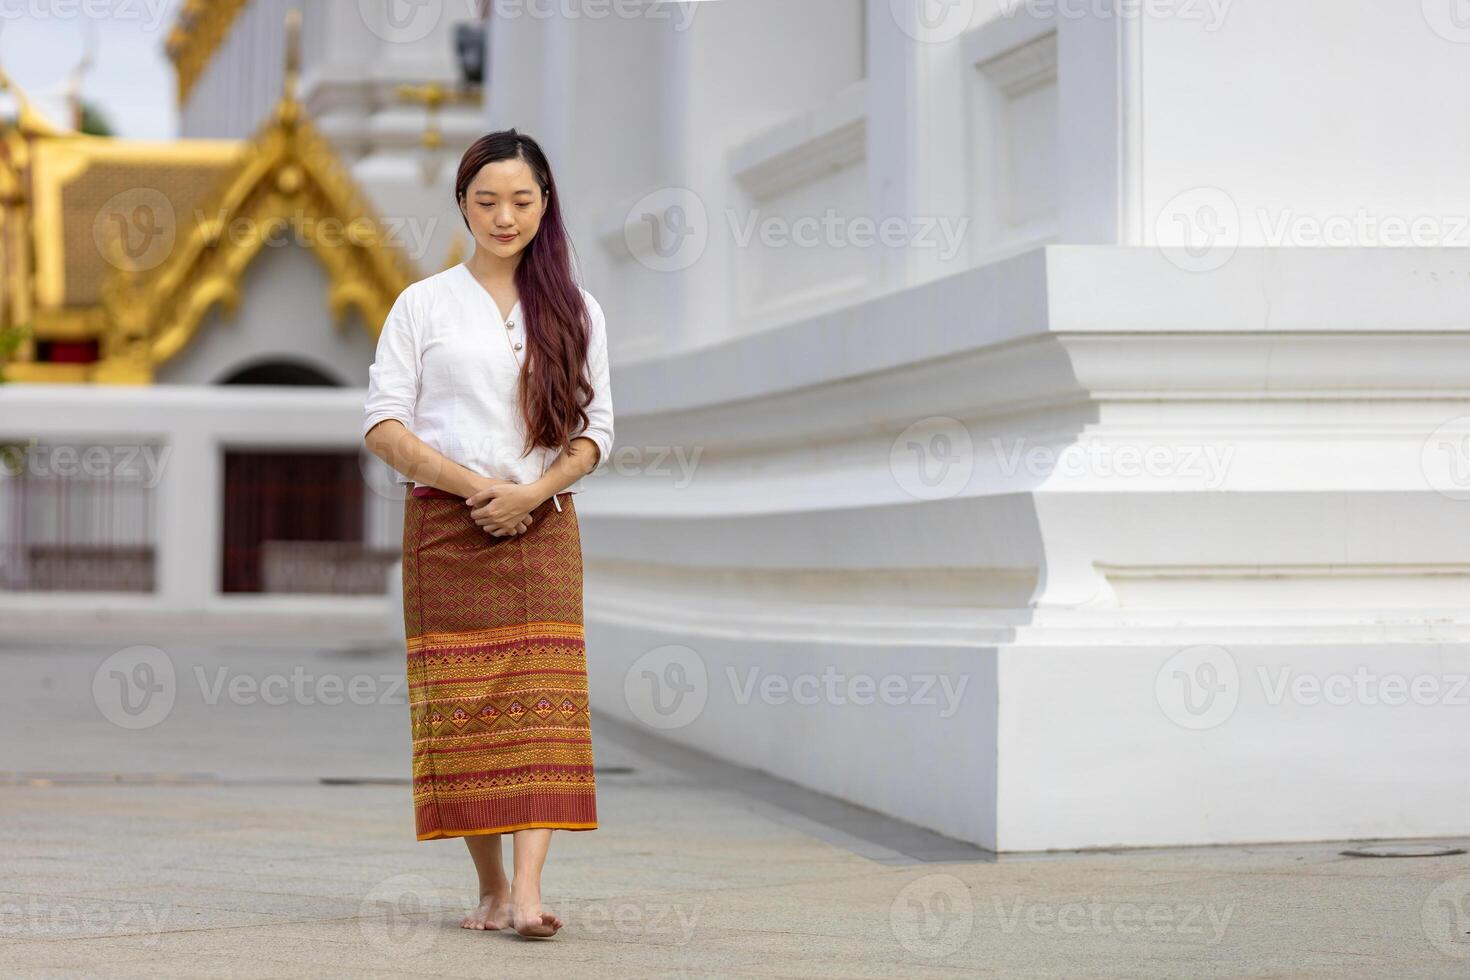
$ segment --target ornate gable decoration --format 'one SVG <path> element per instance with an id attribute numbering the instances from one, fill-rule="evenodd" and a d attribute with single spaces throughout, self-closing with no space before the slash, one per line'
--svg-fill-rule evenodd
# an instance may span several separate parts
<path id="1" fill-rule="evenodd" d="M 246 4 L 246 0 L 186 0 L 165 43 L 166 52 L 176 68 L 178 104 L 184 106 L 194 86 L 229 33 L 231 27 Z"/>
<path id="2" fill-rule="evenodd" d="M 387 241 L 384 226 L 324 137 L 313 128 L 297 96 L 299 12 L 288 18 L 288 59 L 285 90 L 271 117 L 244 151 L 240 165 L 229 173 L 187 220 L 181 219 L 166 257 L 160 262 L 145 250 L 140 259 L 129 259 L 123 240 L 112 238 L 112 262 L 117 270 L 101 286 L 108 317 L 94 379 L 102 382 L 145 383 L 151 381 L 156 367 L 186 347 L 215 303 L 231 315 L 238 308 L 243 273 L 263 247 L 291 228 L 324 266 L 329 276 L 328 306 L 339 328 L 353 306 L 370 332 L 376 334 L 398 294 L 417 277 L 414 268 L 402 251 Z"/>

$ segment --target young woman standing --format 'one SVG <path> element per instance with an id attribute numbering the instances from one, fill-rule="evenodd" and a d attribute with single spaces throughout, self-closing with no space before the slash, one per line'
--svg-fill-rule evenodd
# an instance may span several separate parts
<path id="1" fill-rule="evenodd" d="M 403 586 L 417 839 L 464 838 L 478 870 L 480 903 L 460 924 L 472 929 L 513 929 L 523 936 L 550 937 L 563 923 L 541 904 L 540 876 L 553 831 L 597 828 L 583 624 L 582 555 L 573 493 L 611 449 L 613 423 L 604 315 L 596 300 L 576 283 L 554 178 L 537 142 L 511 129 L 483 136 L 464 153 L 456 179 L 456 200 L 476 246 L 470 260 L 411 285 L 399 295 L 385 322 L 370 375 L 363 430 L 366 446 L 415 485 L 405 502 Z M 514 835 L 514 877 L 508 879 L 502 864 L 501 834 Z"/>

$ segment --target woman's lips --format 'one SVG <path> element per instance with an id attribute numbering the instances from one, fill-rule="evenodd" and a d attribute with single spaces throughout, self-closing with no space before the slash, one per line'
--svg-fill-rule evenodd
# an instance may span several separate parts
<path id="1" fill-rule="evenodd" d="M 504 242 L 508 242 L 517 237 L 514 233 L 510 235 L 496 235 L 492 236 L 498 241 Z"/>

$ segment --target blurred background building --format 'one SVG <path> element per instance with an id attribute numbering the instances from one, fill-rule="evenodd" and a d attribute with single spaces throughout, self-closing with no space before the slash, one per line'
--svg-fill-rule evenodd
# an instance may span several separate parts
<path id="1" fill-rule="evenodd" d="M 32 397 L 57 399 L 34 410 L 60 427 L 27 451 L 33 462 L 0 484 L 0 506 L 8 518 L 0 542 L 0 580 L 14 592 L 138 592 L 183 609 L 236 593 L 383 594 L 402 527 L 392 482 L 341 428 L 360 403 L 379 328 L 395 297 L 411 282 L 462 258 L 452 194 L 457 149 L 480 133 L 484 5 L 402 47 L 345 5 L 310 5 L 298 26 L 287 27 L 288 2 L 191 2 L 182 4 L 165 46 L 176 73 L 182 139 L 144 142 L 87 132 L 79 100 L 63 108 L 70 128 L 48 120 L 19 86 L 12 83 L 13 122 L 6 134 L 4 324 L 15 340 L 6 376 L 19 383 L 170 386 L 159 393 L 38 389 Z M 193 441 L 192 471 L 168 488 L 161 459 Z M 90 438 L 103 418 L 127 429 L 110 442 Z M 264 405 L 288 405 L 275 432 L 259 413 Z M 19 454 L 36 431 L 11 430 Z M 364 471 L 379 479 L 381 495 L 370 490 Z M 323 394 L 296 390 L 317 387 L 352 389 Z"/>
<path id="2" fill-rule="evenodd" d="M 0 394 L 0 439 L 165 459 L 154 487 L 127 489 L 108 466 L 85 519 L 35 462 L 1 485 L 5 616 L 170 614 L 253 626 L 305 616 L 371 635 L 397 614 L 381 574 L 395 547 L 393 484 L 360 460 L 355 429 L 373 335 L 398 288 L 463 256 L 451 185 L 459 151 L 481 132 L 513 125 L 541 140 L 553 160 L 586 284 L 608 312 L 619 443 L 580 501 L 595 708 L 735 761 L 996 850 L 1463 834 L 1470 660 L 1470 295 L 1466 135 L 1437 108 L 1467 81 L 1470 33 L 1450 2 L 1346 7 L 1327 0 L 1103 3 L 954 0 L 711 0 L 701 3 L 304 4 L 298 57 L 281 0 L 187 3 L 171 36 L 186 140 L 140 149 L 102 147 L 21 113 L 7 133 L 5 324 L 30 326 Z M 109 204 L 149 193 L 179 232 L 150 270 L 97 244 Z M 219 214 L 289 221 L 305 243 L 277 249 L 227 242 Z M 366 217 L 367 233 L 331 245 L 300 231 L 306 217 Z"/>

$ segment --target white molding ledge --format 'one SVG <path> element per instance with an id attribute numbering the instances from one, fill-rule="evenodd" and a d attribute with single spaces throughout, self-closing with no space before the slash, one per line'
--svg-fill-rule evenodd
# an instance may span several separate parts
<path id="1" fill-rule="evenodd" d="M 1463 351 L 1470 332 L 1470 291 L 1461 250 L 1397 248 L 1364 249 L 1240 248 L 1227 266 L 1208 275 L 1185 271 L 1167 260 L 1162 248 L 1050 245 L 980 268 L 755 334 L 626 366 L 618 375 L 620 417 L 679 413 L 788 394 L 962 355 L 998 355 L 1010 345 L 1064 334 L 1145 335 L 1155 344 L 1180 343 L 1167 335 L 1225 335 L 1233 339 L 1213 341 L 1218 349 L 1281 349 L 1280 334 L 1295 334 L 1333 344 L 1335 355 L 1352 359 L 1353 372 L 1310 359 L 1274 363 L 1254 382 L 1222 374 L 1219 380 L 1267 395 L 1295 384 L 1302 393 L 1360 390 L 1370 397 L 1385 384 L 1410 385 L 1427 393 L 1464 391 L 1463 370 L 1443 356 Z M 1384 347 L 1427 332 L 1436 355 L 1419 360 L 1384 358 Z M 1151 382 L 1167 389 L 1175 378 L 1231 370 L 1213 359 L 1205 364 L 1175 363 Z M 987 400 L 1007 380 L 993 377 L 972 396 Z M 1339 344 L 1327 334 L 1380 334 L 1378 342 L 1365 337 Z"/>
<path id="2" fill-rule="evenodd" d="M 1057 38 L 1054 31 L 996 56 L 975 63 L 1007 96 L 1014 98 L 1056 79 L 1058 64 Z"/>
<path id="3" fill-rule="evenodd" d="M 731 150 L 728 157 L 729 169 L 741 186 L 757 200 L 765 200 L 846 167 L 861 163 L 866 157 L 867 112 L 865 82 L 859 81 L 842 90 L 828 104 L 805 112 L 748 140 Z"/>
<path id="4" fill-rule="evenodd" d="M 1058 19 L 1053 11 L 1043 16 L 1034 16 L 1024 4 L 1017 15 L 1009 16 L 998 16 L 969 31 L 961 41 L 967 63 L 975 66 L 996 65 L 1010 58 L 1023 64 L 1029 60 L 1033 63 L 1045 55 L 1036 47 L 1049 41 L 1052 47 L 1052 57 L 1055 58 L 1055 42 Z M 1020 58 L 1013 57 L 1023 52 L 1028 52 Z M 1009 69 L 1013 74 L 1020 64 Z"/>

